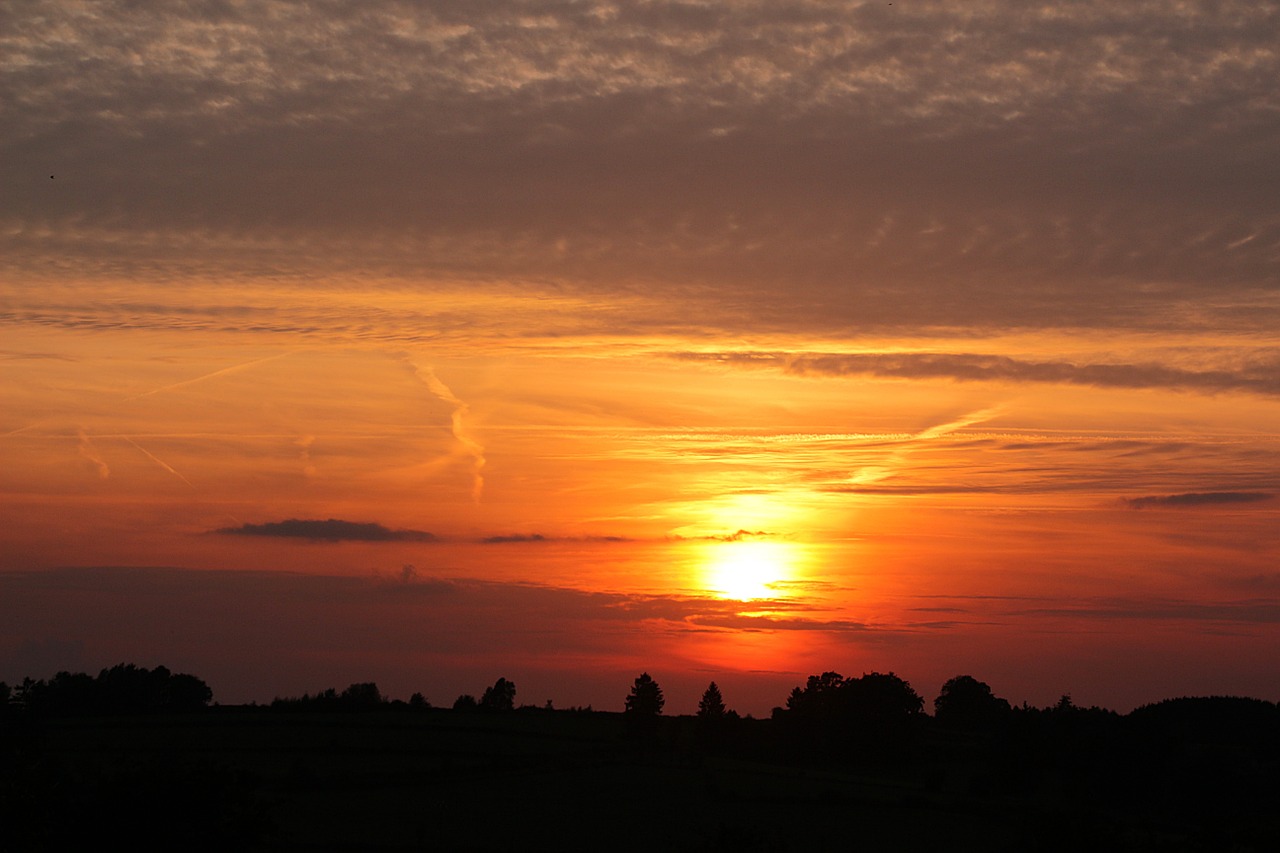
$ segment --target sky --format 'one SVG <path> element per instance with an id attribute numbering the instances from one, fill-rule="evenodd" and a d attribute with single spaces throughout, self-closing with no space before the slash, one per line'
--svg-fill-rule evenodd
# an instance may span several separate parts
<path id="1" fill-rule="evenodd" d="M 971 673 L 1013 703 L 1050 704 L 1062 696 L 1121 710 L 1179 695 L 1240 694 L 1280 700 L 1280 63 L 1280 5 L 1256 0 L 771 2 L 543 0 L 339 3 L 40 1 L 0 5 L 0 681 L 133 663 L 199 674 L 223 703 L 260 701 L 373 679 L 389 695 L 446 704 L 506 676 L 524 703 L 620 710 L 633 677 L 646 670 L 665 688 L 669 712 L 690 713 L 711 679 L 732 709 L 764 716 L 811 673 L 897 672 L 930 703 L 946 678 Z"/>

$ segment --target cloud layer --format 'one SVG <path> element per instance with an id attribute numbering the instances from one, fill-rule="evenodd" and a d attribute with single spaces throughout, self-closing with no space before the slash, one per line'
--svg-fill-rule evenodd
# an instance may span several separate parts
<path id="1" fill-rule="evenodd" d="M 123 274 L 162 279 L 199 270 L 270 278 L 329 274 L 517 280 L 584 289 L 638 287 L 697 302 L 715 297 L 720 322 L 834 328 L 851 325 L 1247 325 L 1275 319 L 1280 227 L 1269 188 L 1278 184 L 1280 13 L 1266 3 L 1077 3 L 1030 8 L 1019 2 L 770 3 L 400 3 L 372 0 L 355 11 L 338 4 L 21 4 L 0 17 L 0 175 L 7 190 L 0 237 L 9 266 L 30 274 Z"/>

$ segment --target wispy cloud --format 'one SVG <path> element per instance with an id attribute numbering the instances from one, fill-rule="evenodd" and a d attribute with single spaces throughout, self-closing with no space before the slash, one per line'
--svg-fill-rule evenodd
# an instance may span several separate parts
<path id="1" fill-rule="evenodd" d="M 1161 620 L 1212 623 L 1216 622 L 1267 625 L 1280 624 L 1280 600 L 1273 598 L 1255 598 L 1246 600 L 1224 601 L 1149 600 L 1115 599 L 1030 609 L 1018 612 L 1020 616 L 1048 616 L 1072 619 L 1121 620 Z"/>
<path id="2" fill-rule="evenodd" d="M 1270 596 L 1255 596 L 1247 598 L 1217 598 L 1212 596 L 1194 600 L 1182 598 L 1154 596 L 1139 598 L 1121 596 L 1101 597 L 1065 597 L 982 595 L 927 595 L 918 597 L 925 600 L 941 600 L 946 604 L 912 607 L 910 611 L 925 613 L 950 613 L 975 619 L 992 619 L 1007 625 L 1012 620 L 1048 617 L 1054 618 L 1145 622 L 1153 620 L 1182 622 L 1280 624 L 1280 599 Z M 1223 589 L 1238 587 L 1269 591 L 1274 585 L 1275 575 L 1261 575 L 1250 578 L 1222 580 Z"/>
<path id="3" fill-rule="evenodd" d="M 436 539 L 435 535 L 428 532 L 409 529 L 391 529 L 377 523 L 348 521 L 330 518 L 324 520 L 294 519 L 256 524 L 246 523 L 238 527 L 223 528 L 213 531 L 218 534 L 303 539 L 332 542 L 347 541 L 378 542 L 428 542 Z"/>
<path id="4" fill-rule="evenodd" d="M 877 626 L 867 623 L 850 620 L 820 620 L 801 617 L 782 617 L 774 615 L 757 615 L 745 613 L 715 613 L 715 614 L 691 616 L 687 621 L 690 626 L 745 631 L 812 631 L 859 634 L 874 631 L 893 632 L 898 626 Z M 766 607 L 773 604 L 766 602 Z"/>

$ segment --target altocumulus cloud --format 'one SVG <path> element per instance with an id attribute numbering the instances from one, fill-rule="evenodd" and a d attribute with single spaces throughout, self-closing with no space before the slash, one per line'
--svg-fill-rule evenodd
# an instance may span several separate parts
<path id="1" fill-rule="evenodd" d="M 433 533 L 409 529 L 391 529 L 377 523 L 348 521 L 331 518 L 324 520 L 289 519 L 281 521 L 258 524 L 247 523 L 240 526 L 216 529 L 215 534 L 306 539 L 315 541 L 412 542 L 434 541 L 437 537 Z"/>
<path id="2" fill-rule="evenodd" d="M 309 275 L 315 269 L 493 281 L 554 279 L 594 292 L 623 280 L 679 303 L 700 296 L 735 326 L 744 316 L 760 324 L 1124 324 L 1274 324 L 1278 222 L 1273 199 L 1280 17 L 1274 4 L 1229 0 L 1208 4 L 917 0 L 911 3 L 647 2 L 408 3 L 379 0 L 345 4 L 49 2 L 0 7 L 0 183 L 0 255 L 25 275 L 170 275 L 180 270 Z"/>

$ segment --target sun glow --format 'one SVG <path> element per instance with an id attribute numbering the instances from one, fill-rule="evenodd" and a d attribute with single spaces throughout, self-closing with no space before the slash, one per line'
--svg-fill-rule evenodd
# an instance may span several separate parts
<path id="1" fill-rule="evenodd" d="M 746 540 L 718 543 L 709 547 L 704 570 L 704 586 L 722 599 L 746 601 L 778 597 L 778 587 L 791 579 L 794 560 L 789 543 L 773 541 Z"/>

